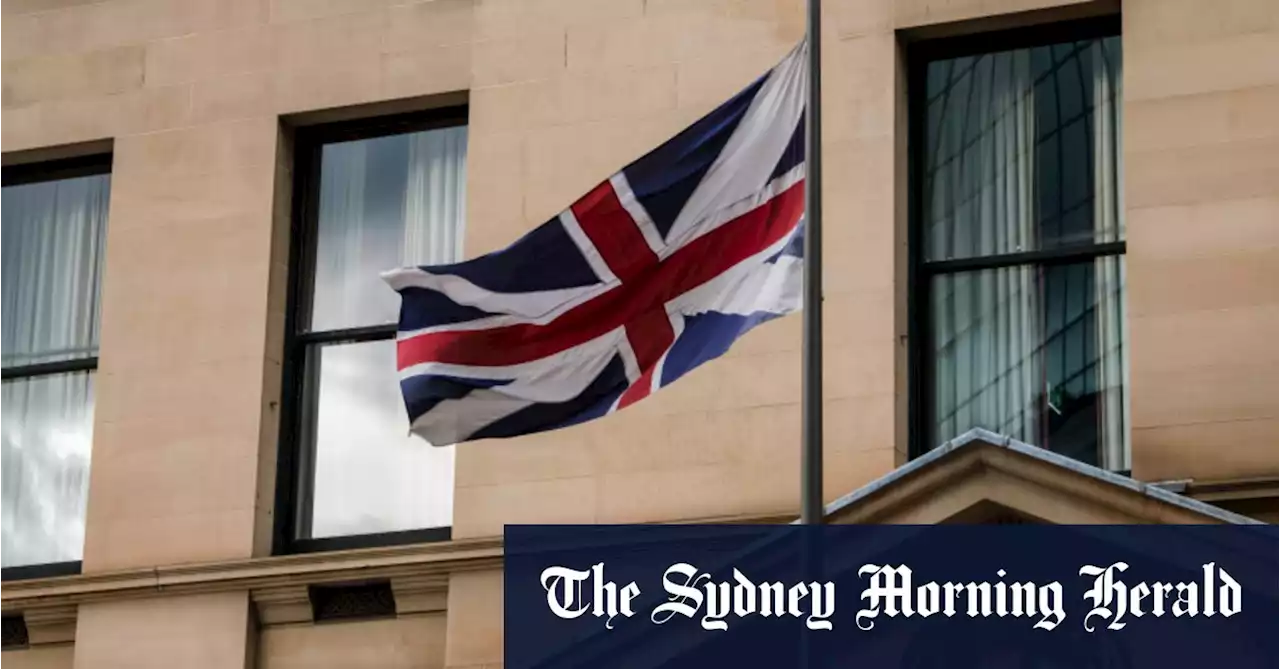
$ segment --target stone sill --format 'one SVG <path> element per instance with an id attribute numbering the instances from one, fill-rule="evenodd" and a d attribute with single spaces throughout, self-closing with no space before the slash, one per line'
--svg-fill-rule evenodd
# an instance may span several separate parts
<path id="1" fill-rule="evenodd" d="M 379 579 L 390 580 L 394 589 L 415 595 L 445 593 L 449 573 L 502 567 L 502 539 L 495 537 L 421 544 L 266 557 L 206 563 L 156 567 L 7 582 L 0 593 L 0 608 L 5 614 L 22 613 L 29 619 L 41 611 L 62 609 L 85 603 L 162 596 L 175 596 L 248 590 L 260 606 L 277 601 L 297 603 L 297 594 L 313 584 L 355 582 Z M 269 622 L 295 622 L 296 616 L 285 616 L 291 620 L 278 619 Z M 275 617 L 266 609 L 263 622 Z"/>
<path id="2" fill-rule="evenodd" d="M 446 609 L 449 573 L 502 568 L 503 544 L 501 536 L 416 544 L 309 553 L 144 568 L 5 582 L 0 593 L 0 607 L 5 615 L 23 614 L 35 644 L 71 641 L 78 604 L 166 596 L 177 596 L 229 592 L 248 592 L 261 625 L 312 623 L 309 586 L 323 584 L 351 584 L 377 580 L 389 581 L 394 594 L 397 615 L 437 612 Z M 792 510 L 725 517 L 671 520 L 665 522 L 725 524 L 789 523 L 796 517 Z"/>

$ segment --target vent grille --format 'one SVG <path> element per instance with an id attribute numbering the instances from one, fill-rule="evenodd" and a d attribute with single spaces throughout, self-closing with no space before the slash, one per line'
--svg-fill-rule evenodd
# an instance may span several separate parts
<path id="1" fill-rule="evenodd" d="M 24 618 L 20 615 L 8 615 L 2 617 L 3 639 L 2 646 L 4 650 L 13 649 L 26 648 L 29 644 L 28 630 Z"/>
<path id="2" fill-rule="evenodd" d="M 309 587 L 309 595 L 313 611 L 313 618 L 315 622 L 396 616 L 395 600 L 389 581 L 367 583 L 336 585 L 318 585 Z"/>

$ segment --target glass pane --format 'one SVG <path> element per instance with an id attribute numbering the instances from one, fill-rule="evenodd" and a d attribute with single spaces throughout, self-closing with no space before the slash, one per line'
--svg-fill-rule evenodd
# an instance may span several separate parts
<path id="1" fill-rule="evenodd" d="M 1074 264 L 1049 266 L 1022 266 L 935 276 L 930 285 L 934 390 L 930 445 L 939 445 L 977 426 L 1093 464 L 1117 470 L 1129 469 L 1127 435 L 1127 356 L 1124 317 L 1125 288 L 1123 255 Z"/>
<path id="2" fill-rule="evenodd" d="M 435 448 L 419 437 L 410 435 L 396 370 L 394 339 L 367 343 L 317 346 L 308 353 L 306 397 L 312 398 L 313 406 L 306 407 L 304 443 L 313 444 L 311 462 L 305 464 L 313 480 L 309 534 L 304 504 L 300 510 L 304 517 L 299 518 L 300 538 L 340 536 L 445 526 L 452 523 L 454 447 Z"/>
<path id="3" fill-rule="evenodd" d="M 1121 63 L 1119 38 L 1106 38 L 930 62 L 926 85 L 922 205 L 926 261 L 976 257 L 1118 241 L 1124 238 L 1118 167 L 1121 123 Z"/>
<path id="4" fill-rule="evenodd" d="M 2 215 L 2 289 L 3 299 L 2 330 L 3 365 L 7 367 L 87 357 L 97 355 L 99 312 L 99 286 L 104 253 L 110 182 L 109 174 L 4 187 Z"/>
<path id="5" fill-rule="evenodd" d="M 5 381 L 1 384 L 3 449 L 2 456 L 3 500 L 2 551 L 4 567 L 81 560 L 83 549 L 93 421 L 93 371 Z"/>
<path id="6" fill-rule="evenodd" d="M 380 273 L 403 266 L 455 262 L 461 255 L 465 215 L 466 127 L 454 127 L 393 136 L 329 144 L 322 148 L 318 219 L 314 251 L 314 279 L 308 323 L 310 331 L 334 330 L 396 322 L 398 314 L 399 297 L 380 278 Z"/>

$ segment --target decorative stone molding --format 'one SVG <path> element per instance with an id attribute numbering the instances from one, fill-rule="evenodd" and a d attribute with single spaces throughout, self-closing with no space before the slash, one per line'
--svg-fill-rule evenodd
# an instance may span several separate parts
<path id="1" fill-rule="evenodd" d="M 24 611 L 24 616 L 31 645 L 35 645 L 70 642 L 74 640 L 77 620 L 77 606 L 73 605 L 35 606 Z"/>
<path id="2" fill-rule="evenodd" d="M 503 550 L 500 536 L 432 543 L 254 558 L 211 563 L 153 567 L 6 582 L 0 593 L 0 606 L 5 616 L 26 616 L 29 624 L 41 628 L 30 633 L 44 643 L 73 639 L 76 607 L 81 603 L 222 592 L 249 592 L 260 625 L 303 624 L 314 622 L 309 586 L 380 580 L 390 581 L 398 616 L 442 611 L 446 609 L 449 574 L 458 572 L 501 569 Z M 774 513 L 724 517 L 671 520 L 676 523 L 754 524 L 792 522 L 795 512 L 783 510 Z"/>
<path id="3" fill-rule="evenodd" d="M 502 564 L 502 539 L 494 537 L 412 545 L 256 558 L 212 563 L 168 566 L 113 572 L 6 582 L 0 594 L 0 606 L 5 614 L 22 613 L 43 606 L 65 606 L 98 601 L 116 601 L 163 595 L 181 595 L 240 591 L 259 592 L 268 609 L 297 596 L 288 594 L 290 586 L 304 589 L 311 584 L 354 582 L 377 579 L 420 578 L 433 575 L 447 579 L 450 573 L 477 570 L 500 569 Z M 283 611 L 267 611 L 272 615 L 291 616 Z"/>
<path id="4" fill-rule="evenodd" d="M 448 580 L 446 576 L 436 575 L 424 575 L 422 576 L 405 576 L 392 579 L 391 585 L 395 598 L 397 615 L 443 611 L 447 608 L 447 596 Z"/>
<path id="5" fill-rule="evenodd" d="M 498 537 L 414 545 L 259 558 L 244 560 L 6 582 L 0 596 L 0 602 L 15 641 L 22 635 L 25 645 L 74 641 L 77 605 L 84 602 L 116 601 L 163 595 L 184 595 L 248 590 L 260 625 L 303 624 L 314 622 L 310 586 L 380 580 L 391 582 L 398 612 L 413 613 L 444 610 L 449 573 L 501 568 L 502 544 Z"/>
<path id="6" fill-rule="evenodd" d="M 255 588 L 250 591 L 251 599 L 255 607 L 260 625 L 303 624 L 314 622 L 315 608 L 313 586 L 330 586 L 336 583 L 301 583 Z M 445 611 L 447 604 L 448 574 L 427 574 L 423 575 L 403 575 L 390 579 L 390 588 L 394 598 L 394 609 L 396 616 Z"/>
<path id="7" fill-rule="evenodd" d="M 1218 502 L 1230 500 L 1255 499 L 1273 499 L 1280 495 L 1280 479 L 1274 476 L 1221 480 L 1203 480 L 1189 479 L 1184 482 L 1184 493 L 1193 498 L 1208 502 Z"/>
<path id="8" fill-rule="evenodd" d="M 4 614 L 4 640 L 3 645 L 4 649 L 33 647 L 48 644 L 66 643 L 74 640 L 77 616 L 77 606 L 73 605 L 32 606 L 19 614 L 9 613 Z"/>
<path id="9" fill-rule="evenodd" d="M 289 584 L 254 589 L 250 591 L 250 597 L 256 609 L 259 624 L 265 626 L 292 623 L 308 623 L 312 621 L 313 614 L 307 584 Z"/>

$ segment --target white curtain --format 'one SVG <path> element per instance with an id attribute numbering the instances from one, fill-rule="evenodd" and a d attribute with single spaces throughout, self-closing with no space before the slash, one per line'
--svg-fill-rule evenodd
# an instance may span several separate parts
<path id="1" fill-rule="evenodd" d="M 461 257 L 465 208 L 465 187 L 467 130 L 465 126 L 325 145 L 323 151 L 310 328 L 319 331 L 392 323 L 397 321 L 399 298 L 380 278 L 380 272 L 404 266 L 453 262 Z"/>
<path id="2" fill-rule="evenodd" d="M 1010 253 L 1032 249 L 1035 240 L 1034 151 L 1036 124 L 1029 51 L 1016 51 L 992 55 L 954 67 L 948 92 L 934 102 L 944 120 L 931 148 L 935 151 L 931 260 Z M 1021 440 L 1037 442 L 1038 413 L 1035 400 L 1043 377 L 1035 351 L 1039 345 L 1039 306 L 1036 270 L 1026 266 L 937 276 L 932 287 L 935 341 L 935 445 L 978 425 Z"/>
<path id="3" fill-rule="evenodd" d="M 1125 316 L 1125 268 L 1122 256 L 1096 260 L 1096 296 L 1098 321 L 1096 349 L 1099 355 L 1099 387 L 1100 455 L 1102 467 L 1114 470 L 1131 470 L 1131 458 L 1128 440 L 1129 412 L 1128 388 L 1127 323 Z M 1090 60 L 1096 64 L 1093 82 L 1096 110 L 1093 115 L 1094 169 L 1098 183 L 1113 184 L 1111 188 L 1097 189 L 1094 202 L 1095 240 L 1098 244 L 1123 240 L 1122 155 L 1118 141 L 1121 136 L 1122 105 L 1121 51 L 1117 40 L 1094 42 L 1090 47 Z"/>
<path id="4" fill-rule="evenodd" d="M 367 181 L 368 146 L 366 142 L 348 142 L 324 146 L 323 151 L 317 227 L 315 233 L 313 283 L 310 326 L 312 330 L 338 329 L 386 321 L 366 312 L 378 296 L 370 291 L 371 283 L 360 274 L 371 271 L 362 255 L 372 251 L 378 255 L 386 255 L 385 249 L 372 247 L 377 235 L 376 221 L 366 220 L 364 191 Z"/>
<path id="5" fill-rule="evenodd" d="M 107 174 L 3 188 L 2 254 L 3 258 L 3 363 L 6 368 L 87 357 L 97 355 L 100 300 L 99 287 L 103 259 L 110 180 Z M 2 430 L 3 563 L 4 567 L 76 560 L 81 558 L 91 447 L 94 379 L 92 371 L 16 378 L 2 383 Z"/>
<path id="6" fill-rule="evenodd" d="M 311 324 L 316 331 L 395 323 L 400 299 L 379 277 L 381 271 L 411 265 L 451 263 L 461 259 L 465 217 L 467 128 L 461 127 L 326 145 L 323 157 Z M 394 340 L 318 346 L 307 355 L 313 415 L 308 417 L 313 463 L 310 518 L 300 519 L 300 538 L 327 537 L 448 526 L 452 521 L 454 449 L 434 448 L 409 433 L 396 370 Z"/>
<path id="7" fill-rule="evenodd" d="M 925 262 L 997 256 L 1083 243 L 1105 243 L 1123 240 L 1123 210 L 1119 200 L 1120 40 L 1107 39 L 940 61 L 930 64 L 925 141 Z M 981 427 L 1114 469 L 1128 469 L 1123 255 L 1077 265 L 1025 265 L 937 274 L 931 279 L 933 362 L 932 446 L 974 427 Z"/>
<path id="8" fill-rule="evenodd" d="M 409 173 L 406 195 L 404 235 L 401 254 L 401 265 L 422 265 L 450 263 L 462 258 L 465 225 L 467 133 L 465 126 L 412 135 L 409 139 Z"/>

